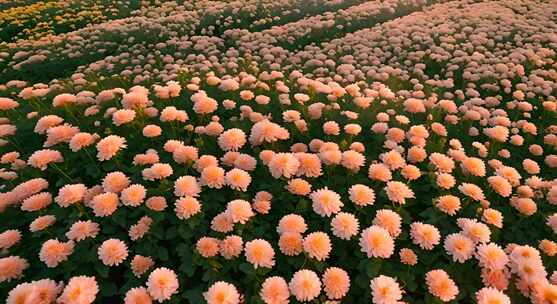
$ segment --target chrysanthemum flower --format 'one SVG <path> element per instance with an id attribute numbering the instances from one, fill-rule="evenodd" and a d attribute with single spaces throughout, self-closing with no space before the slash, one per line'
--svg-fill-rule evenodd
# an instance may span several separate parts
<path id="1" fill-rule="evenodd" d="M 288 289 L 288 284 L 282 277 L 274 276 L 273 277 L 269 277 L 262 283 L 261 288 L 259 294 L 261 298 L 265 304 L 288 304 L 289 302 L 290 293 Z"/>
<path id="2" fill-rule="evenodd" d="M 389 304 L 398 303 L 402 298 L 403 292 L 400 287 L 396 280 L 387 276 L 381 275 L 371 280 L 370 284 L 372 295 L 372 299 L 374 304 Z"/>
<path id="3" fill-rule="evenodd" d="M 264 240 L 260 239 L 256 239 L 248 242 L 246 242 L 244 249 L 247 261 L 249 262 L 256 268 L 260 267 L 271 268 L 275 265 L 275 252 L 270 243 Z"/>
<path id="4" fill-rule="evenodd" d="M 221 281 L 215 283 L 205 292 L 203 294 L 204 299 L 206 300 L 208 304 L 240 304 L 240 295 L 237 290 L 235 286 L 229 283 Z"/>
<path id="5" fill-rule="evenodd" d="M 374 225 L 369 227 L 362 231 L 361 236 L 359 242 L 362 252 L 366 253 L 369 258 L 373 257 L 388 258 L 394 253 L 394 241 L 386 229 Z"/>
<path id="6" fill-rule="evenodd" d="M 174 271 L 163 267 L 153 270 L 149 276 L 146 284 L 148 292 L 153 299 L 159 302 L 162 302 L 171 298 L 173 294 L 178 293 L 179 283 L 177 277 Z"/>
<path id="7" fill-rule="evenodd" d="M 299 301 L 310 301 L 318 297 L 321 291 L 321 282 L 319 278 L 315 272 L 306 269 L 302 269 L 294 273 L 292 278 L 289 283 L 289 288 L 292 295 Z"/>
<path id="8" fill-rule="evenodd" d="M 347 272 L 340 268 L 336 267 L 331 267 L 326 269 L 323 275 L 322 280 L 323 284 L 323 288 L 329 299 L 340 299 L 344 297 L 348 292 L 350 285 L 350 279 Z"/>
<path id="9" fill-rule="evenodd" d="M 73 304 L 89 304 L 94 302 L 96 298 L 97 293 L 99 292 L 99 288 L 95 278 L 94 277 L 80 276 L 75 276 L 70 279 L 68 283 L 65 287 L 61 295 L 58 300 L 62 303 Z"/>

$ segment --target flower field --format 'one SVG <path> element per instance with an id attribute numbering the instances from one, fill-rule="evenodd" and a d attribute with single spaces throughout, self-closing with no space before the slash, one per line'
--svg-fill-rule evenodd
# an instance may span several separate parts
<path id="1" fill-rule="evenodd" d="M 158 1 L 0 0 L 0 153 L 0 301 L 10 304 L 169 303 L 249 304 L 320 303 L 428 304 L 453 303 L 503 304 L 516 303 L 557 304 L 557 0 L 312 0 Z"/>

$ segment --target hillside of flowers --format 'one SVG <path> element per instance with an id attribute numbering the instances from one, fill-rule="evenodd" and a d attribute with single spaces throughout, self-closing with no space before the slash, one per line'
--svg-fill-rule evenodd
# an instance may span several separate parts
<path id="1" fill-rule="evenodd" d="M 516 303 L 557 304 L 557 0 L 214 0 L 54 1 L 0 0 L 0 302 L 9 304 L 174 303 L 238 304 L 339 303 L 408 304 L 505 304 Z"/>

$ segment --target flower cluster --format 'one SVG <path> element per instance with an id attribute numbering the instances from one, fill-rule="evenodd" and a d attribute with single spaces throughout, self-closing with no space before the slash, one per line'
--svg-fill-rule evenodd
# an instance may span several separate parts
<path id="1" fill-rule="evenodd" d="M 557 299 L 557 91 L 557 27 L 552 17 L 557 8 L 530 0 L 514 1 L 289 1 L 225 1 L 173 2 L 143 1 L 130 18 L 119 18 L 46 39 L 16 41 L 0 57 L 0 140 L 0 294 L 7 303 L 196 303 L 216 304 L 326 302 L 391 304 L 404 303 L 555 303 Z M 72 75 L 53 80 L 54 75 Z"/>

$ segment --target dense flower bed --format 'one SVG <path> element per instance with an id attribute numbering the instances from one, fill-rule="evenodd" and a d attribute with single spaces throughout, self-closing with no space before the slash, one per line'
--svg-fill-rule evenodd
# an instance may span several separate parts
<path id="1" fill-rule="evenodd" d="M 52 39 L 17 41 L 1 54 L 0 97 L 0 302 L 33 304 L 40 303 L 268 303 L 521 303 L 552 304 L 557 302 L 557 75 L 557 26 L 552 18 L 557 8 L 532 1 L 440 1 L 324 1 L 282 1 L 171 3 L 143 2 L 133 17 L 94 25 Z M 45 69 L 51 69 L 44 84 L 31 81 Z M 51 75 L 72 75 L 52 80 Z"/>

